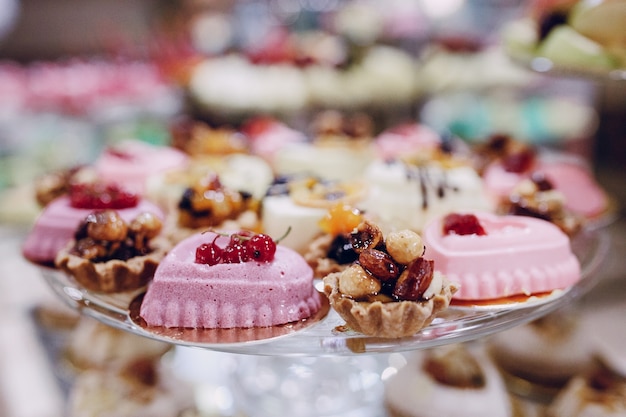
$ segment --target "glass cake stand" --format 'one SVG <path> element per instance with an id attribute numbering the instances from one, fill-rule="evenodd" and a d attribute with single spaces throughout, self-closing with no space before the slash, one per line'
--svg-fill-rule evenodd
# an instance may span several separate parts
<path id="1" fill-rule="evenodd" d="M 573 66 L 569 66 L 558 64 L 546 57 L 523 51 L 507 50 L 508 55 L 512 61 L 525 68 L 534 72 L 551 76 L 559 77 L 578 78 L 587 79 L 602 83 L 622 82 L 626 82 L 626 68 L 619 69 L 605 70 Z"/>
<path id="2" fill-rule="evenodd" d="M 572 247 L 581 262 L 582 279 L 572 287 L 541 296 L 505 302 L 486 304 L 453 303 L 428 326 L 412 337 L 397 339 L 373 338 L 345 329 L 343 320 L 329 306 L 326 297 L 324 306 L 318 315 L 305 321 L 282 326 L 252 330 L 248 329 L 219 330 L 150 328 L 137 316 L 142 293 L 105 295 L 86 290 L 65 274 L 52 269 L 43 269 L 43 277 L 59 297 L 72 307 L 104 323 L 137 335 L 177 345 L 173 357 L 174 370 L 185 377 L 192 372 L 198 407 L 210 416 L 234 416 L 259 417 L 271 415 L 288 415 L 296 417 L 385 417 L 383 402 L 385 376 L 402 366 L 404 352 L 475 340 L 530 321 L 569 304 L 590 290 L 598 280 L 597 272 L 609 250 L 610 240 L 606 229 L 590 229 L 582 232 L 572 240 Z M 217 374 L 226 379 L 226 385 L 216 385 Z M 218 409 L 225 400 L 230 405 L 227 410 Z M 236 413 L 232 408 L 233 403 L 238 404 Z"/>
<path id="3" fill-rule="evenodd" d="M 494 303 L 462 303 L 453 301 L 448 309 L 439 314 L 430 325 L 411 337 L 396 339 L 369 337 L 345 328 L 345 323 L 328 304 L 325 295 L 322 309 L 313 317 L 303 321 L 280 326 L 251 329 L 172 329 L 147 326 L 138 313 L 143 293 L 104 294 L 86 290 L 64 273 L 53 269 L 43 269 L 43 277 L 55 292 L 72 307 L 102 322 L 138 335 L 178 345 L 202 348 L 225 352 L 244 354 L 278 356 L 334 356 L 407 351 L 472 340 L 533 320 L 569 303 L 583 294 L 594 285 L 597 279 L 596 272 L 609 248 L 609 236 L 603 228 L 581 231 L 572 241 L 572 249 L 581 261 L 582 279 L 572 287 L 539 296 L 521 298 Z M 317 288 L 321 290 L 321 282 L 317 282 Z"/>

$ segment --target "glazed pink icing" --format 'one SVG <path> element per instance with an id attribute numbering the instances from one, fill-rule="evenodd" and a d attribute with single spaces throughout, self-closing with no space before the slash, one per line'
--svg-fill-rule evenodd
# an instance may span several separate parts
<path id="1" fill-rule="evenodd" d="M 113 147 L 104 151 L 93 164 L 95 170 L 103 182 L 118 184 L 129 190 L 142 195 L 145 190 L 147 180 L 150 176 L 171 170 L 186 168 L 189 162 L 189 157 L 183 152 L 171 147 L 153 145 L 136 140 L 129 140 L 120 143 Z"/>
<path id="2" fill-rule="evenodd" d="M 563 194 L 565 207 L 575 213 L 590 218 L 600 216 L 608 207 L 608 196 L 595 180 L 589 170 L 584 165 L 566 160 L 562 161 L 539 161 L 538 165 L 532 172 L 518 173 L 507 172 L 500 163 L 491 164 L 484 172 L 483 179 L 487 193 L 497 199 L 507 198 L 515 187 L 522 180 L 529 177 L 534 172 L 541 172 L 553 184 L 554 188 Z"/>
<path id="3" fill-rule="evenodd" d="M 425 125 L 417 124 L 403 124 L 395 127 L 381 133 L 374 141 L 374 146 L 378 157 L 384 160 L 388 160 L 395 159 L 402 156 L 407 156 L 423 150 L 430 150 L 435 149 L 441 145 L 441 138 L 435 131 Z"/>
<path id="4" fill-rule="evenodd" d="M 215 236 L 211 231 L 194 235 L 182 241 L 172 249 L 160 264 L 142 302 L 139 315 L 151 326 L 198 328 L 236 328 L 263 327 L 293 322 L 307 318 L 319 310 L 321 304 L 320 295 L 313 285 L 313 271 L 304 259 L 294 251 L 278 244 L 274 260 L 268 263 L 250 262 L 212 265 L 195 263 L 196 248 L 202 243 L 211 242 Z M 223 247 L 228 243 L 228 237 L 218 237 L 217 244 Z"/>
<path id="5" fill-rule="evenodd" d="M 555 188 L 563 193 L 565 197 L 565 207 L 574 212 L 589 218 L 600 216 L 606 210 L 609 203 L 607 195 L 595 180 L 588 169 L 578 164 L 570 162 L 557 162 L 559 163 L 543 164 L 542 171 L 553 184 Z"/>
<path id="6" fill-rule="evenodd" d="M 474 213 L 485 230 L 487 235 L 469 235 L 443 234 L 442 225 L 443 216 L 426 225 L 422 235 L 426 248 L 425 257 L 434 261 L 435 269 L 446 275 L 449 281 L 459 284 L 460 288 L 453 297 L 457 299 L 478 300 L 501 298 L 520 294 L 527 295 L 567 288 L 580 280 L 580 263 L 571 250 L 569 238 L 556 226 L 548 221 L 522 216 L 502 216 L 480 212 Z"/>
<path id="7" fill-rule="evenodd" d="M 25 258 L 33 262 L 46 265 L 52 265 L 57 254 L 73 237 L 74 233 L 81 222 L 94 209 L 82 209 L 71 207 L 69 196 L 62 196 L 49 203 L 39 215 L 22 246 L 22 253 Z M 152 212 L 164 220 L 164 215 L 160 207 L 141 199 L 137 206 L 124 209 L 116 210 L 125 221 L 130 221 L 139 214 L 145 212 Z"/>

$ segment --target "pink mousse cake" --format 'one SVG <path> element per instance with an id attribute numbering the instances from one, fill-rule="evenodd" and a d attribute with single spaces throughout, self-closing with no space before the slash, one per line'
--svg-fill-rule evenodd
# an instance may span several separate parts
<path id="1" fill-rule="evenodd" d="M 181 151 L 171 147 L 153 145 L 136 140 L 127 140 L 105 150 L 94 162 L 94 169 L 102 182 L 120 184 L 129 190 L 142 195 L 145 191 L 147 180 L 153 175 L 176 169 L 183 169 L 189 165 L 189 157 Z"/>
<path id="2" fill-rule="evenodd" d="M 420 153 L 432 153 L 441 146 L 442 141 L 440 135 L 428 126 L 417 123 L 409 123 L 396 126 L 383 132 L 374 139 L 374 146 L 376 154 L 380 159 L 387 160 L 410 157 Z"/>
<path id="3" fill-rule="evenodd" d="M 522 216 L 500 216 L 489 213 L 478 212 L 469 214 L 475 216 L 482 229 L 482 233 L 462 233 L 446 232 L 444 226 L 447 217 L 438 218 L 427 225 L 422 236 L 426 247 L 425 258 L 432 259 L 440 272 L 447 276 L 450 281 L 459 284 L 459 289 L 453 298 L 463 300 L 485 300 L 505 298 L 517 295 L 529 296 L 569 287 L 580 279 L 580 263 L 571 250 L 570 242 L 566 234 L 553 224 L 544 220 Z"/>
<path id="4" fill-rule="evenodd" d="M 313 271 L 304 259 L 294 251 L 278 244 L 273 260 L 269 262 L 250 261 L 235 263 L 221 263 L 210 265 L 196 262 L 196 250 L 200 245 L 214 241 L 217 235 L 211 231 L 193 235 L 177 244 L 168 254 L 160 264 L 141 304 L 140 315 L 149 326 L 196 328 L 238 328 L 265 327 L 293 322 L 309 318 L 321 308 L 320 295 L 313 285 Z M 221 236 L 214 242 L 221 247 L 226 247 L 230 237 Z"/>
<path id="5" fill-rule="evenodd" d="M 588 219 L 595 219 L 605 214 L 609 208 L 610 200 L 604 190 L 595 180 L 589 169 L 583 164 L 575 160 L 563 159 L 557 160 L 540 159 L 533 169 L 519 173 L 506 171 L 501 163 L 495 163 L 488 166 L 483 175 L 483 182 L 487 193 L 496 199 L 508 198 L 513 189 L 524 179 L 530 177 L 535 171 L 543 174 L 547 180 L 551 182 L 555 190 L 561 192 L 564 198 L 564 206 L 574 213 Z"/>
<path id="6" fill-rule="evenodd" d="M 76 230 L 82 220 L 95 209 L 93 208 L 77 208 L 72 206 L 70 197 L 63 196 L 56 199 L 46 206 L 36 219 L 22 246 L 22 253 L 25 258 L 32 262 L 46 266 L 53 266 L 56 255 L 73 237 Z M 165 216 L 159 207 L 145 200 L 139 200 L 137 204 L 131 207 L 118 209 L 116 210 L 125 221 L 129 222 L 141 213 L 148 212 L 155 214 L 163 220 Z"/>

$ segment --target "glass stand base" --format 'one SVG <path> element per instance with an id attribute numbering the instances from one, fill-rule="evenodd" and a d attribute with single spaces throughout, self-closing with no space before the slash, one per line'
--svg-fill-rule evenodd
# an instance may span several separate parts
<path id="1" fill-rule="evenodd" d="M 287 357 L 232 354 L 177 346 L 170 359 L 178 376 L 193 383 L 195 387 L 196 403 L 202 415 L 244 417 L 263 417 L 276 416 L 307 417 L 383 417 L 382 398 L 384 389 L 382 376 L 389 363 L 389 355 L 383 354 L 348 357 Z"/>

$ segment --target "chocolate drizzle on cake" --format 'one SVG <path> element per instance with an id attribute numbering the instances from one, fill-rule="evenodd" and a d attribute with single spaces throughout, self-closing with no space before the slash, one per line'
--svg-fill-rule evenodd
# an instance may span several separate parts
<path id="1" fill-rule="evenodd" d="M 449 191 L 455 193 L 459 191 L 458 187 L 450 184 L 448 178 L 447 172 L 442 167 L 442 176 L 438 179 L 434 179 L 427 167 L 418 165 L 416 166 L 404 164 L 406 178 L 409 182 L 414 181 L 418 183 L 420 193 L 422 197 L 422 210 L 428 210 L 429 206 L 429 195 L 428 190 L 431 189 L 435 190 L 435 195 L 440 199 L 444 199 Z"/>

